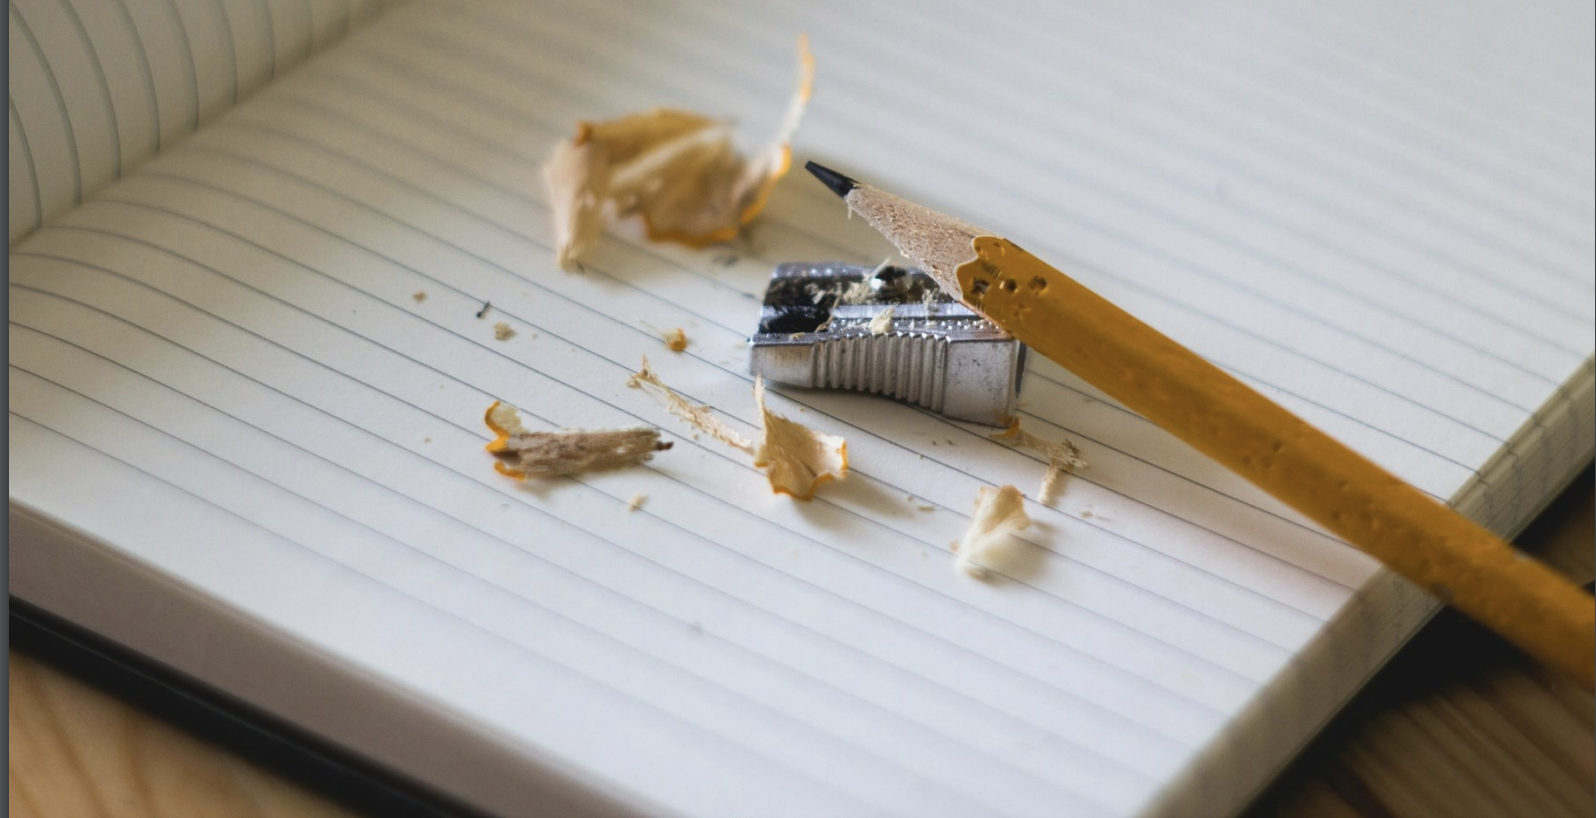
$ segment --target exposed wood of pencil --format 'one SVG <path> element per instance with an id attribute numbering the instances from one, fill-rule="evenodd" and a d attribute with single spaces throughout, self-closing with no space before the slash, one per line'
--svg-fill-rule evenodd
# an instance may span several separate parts
<path id="1" fill-rule="evenodd" d="M 1041 353 L 1493 630 L 1538 659 L 1571 675 L 1589 689 L 1596 678 L 1596 601 L 1582 589 L 1454 511 L 1438 503 L 1211 364 L 1007 240 L 857 182 L 844 200 L 954 294 Z M 821 176 L 836 191 L 841 185 Z"/>

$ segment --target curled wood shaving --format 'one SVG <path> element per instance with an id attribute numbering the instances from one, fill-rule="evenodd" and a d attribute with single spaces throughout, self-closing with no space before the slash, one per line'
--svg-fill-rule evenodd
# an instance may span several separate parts
<path id="1" fill-rule="evenodd" d="M 843 305 L 857 305 L 866 303 L 872 299 L 875 293 L 871 283 L 875 277 L 887 268 L 891 266 L 892 258 L 888 256 L 860 280 L 850 284 L 844 289 L 837 302 Z"/>
<path id="2" fill-rule="evenodd" d="M 896 307 L 890 305 L 885 309 L 879 313 L 869 322 L 868 327 L 869 332 L 874 335 L 881 335 L 891 331 Z"/>
<path id="3" fill-rule="evenodd" d="M 990 573 L 986 565 L 1002 550 L 1017 541 L 1011 536 L 1029 527 L 1031 522 L 1023 507 L 1024 498 L 1020 491 L 1012 485 L 1005 485 L 995 489 L 983 486 L 979 489 L 974 512 L 964 536 L 954 545 L 957 567 L 973 576 L 982 577 Z"/>
<path id="4" fill-rule="evenodd" d="M 663 333 L 663 338 L 668 349 L 673 352 L 682 352 L 687 349 L 689 342 L 684 330 L 680 328 L 674 328 Z"/>
<path id="5" fill-rule="evenodd" d="M 818 432 L 769 410 L 766 405 L 763 378 L 755 377 L 754 398 L 762 418 L 764 433 L 755 455 L 754 465 L 765 470 L 773 491 L 788 494 L 800 500 L 809 500 L 818 486 L 828 481 L 845 477 L 848 469 L 845 438 Z"/>
<path id="6" fill-rule="evenodd" d="M 848 469 L 845 439 L 841 437 L 818 432 L 769 410 L 766 405 L 763 379 L 756 378 L 753 392 L 756 405 L 760 413 L 763 431 L 757 444 L 728 427 L 713 414 L 710 407 L 689 402 L 665 385 L 651 368 L 645 358 L 639 371 L 628 380 L 628 386 L 635 388 L 651 387 L 662 398 L 668 409 L 700 431 L 733 447 L 753 455 L 755 467 L 764 470 L 773 491 L 802 500 L 811 499 L 817 487 L 828 481 L 845 477 Z"/>
<path id="7" fill-rule="evenodd" d="M 509 437 L 529 433 L 523 426 L 517 408 L 496 400 L 489 408 L 485 416 L 485 423 L 497 436 L 495 440 L 487 444 L 486 449 L 490 452 L 497 454 L 505 451 L 505 444 Z"/>
<path id="8" fill-rule="evenodd" d="M 544 171 L 553 217 L 557 259 L 568 270 L 596 241 L 607 216 L 640 216 L 651 241 L 673 241 L 695 247 L 731 239 L 760 212 L 777 182 L 787 173 L 791 164 L 791 143 L 812 90 L 814 65 L 805 37 L 799 37 L 799 86 L 774 141 L 752 157 L 741 155 L 734 146 L 731 123 L 692 112 L 662 108 L 601 122 L 578 122 L 574 138 L 557 145 Z"/>
<path id="9" fill-rule="evenodd" d="M 754 444 L 716 417 L 709 406 L 691 403 L 666 386 L 652 369 L 645 356 L 639 371 L 628 379 L 627 386 L 634 388 L 652 387 L 663 398 L 669 410 L 702 432 L 746 453 L 754 454 Z"/>
<path id="10" fill-rule="evenodd" d="M 844 305 L 856 305 L 865 303 L 871 299 L 873 291 L 867 279 L 862 281 L 850 283 L 844 290 L 838 299 L 838 303 Z"/>
<path id="11" fill-rule="evenodd" d="M 1003 432 L 990 435 L 992 439 L 1017 447 L 1030 448 L 1048 457 L 1048 466 L 1037 495 L 1037 500 L 1045 505 L 1050 505 L 1056 493 L 1063 474 L 1087 467 L 1087 463 L 1080 456 L 1078 450 L 1072 442 L 1066 439 L 1056 443 L 1042 439 L 1022 429 L 1019 418 L 1015 418 Z"/>
<path id="12" fill-rule="evenodd" d="M 553 154 L 543 169 L 544 181 L 549 193 L 557 262 L 565 270 L 576 265 L 578 256 L 590 250 L 602 230 L 606 203 L 604 194 L 609 186 L 609 165 L 602 145 L 574 140 L 557 144 Z"/>
<path id="13" fill-rule="evenodd" d="M 648 427 L 630 427 L 614 429 L 568 429 L 555 432 L 533 432 L 525 429 L 515 408 L 497 401 L 486 410 L 485 423 L 497 436 L 484 448 L 501 458 L 494 468 L 502 474 L 520 479 L 530 477 L 554 477 L 637 464 L 650 459 L 653 452 L 667 450 L 673 445 L 659 440 L 659 430 Z"/>

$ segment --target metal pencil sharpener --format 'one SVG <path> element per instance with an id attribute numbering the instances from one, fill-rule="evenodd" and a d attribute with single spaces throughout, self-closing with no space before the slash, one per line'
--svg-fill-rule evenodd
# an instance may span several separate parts
<path id="1" fill-rule="evenodd" d="M 773 381 L 803 387 L 852 390 L 880 394 L 918 405 L 952 418 L 996 426 L 1007 425 L 1015 410 L 1026 348 L 1013 337 L 943 292 L 929 275 L 919 270 L 888 266 L 872 267 L 834 263 L 784 263 L 774 270 L 766 291 L 758 330 L 751 340 L 751 372 Z"/>

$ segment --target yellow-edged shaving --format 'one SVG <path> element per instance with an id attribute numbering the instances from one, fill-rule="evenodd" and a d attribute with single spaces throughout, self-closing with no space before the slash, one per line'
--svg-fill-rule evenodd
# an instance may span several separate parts
<path id="1" fill-rule="evenodd" d="M 663 107 L 602 122 L 579 122 L 573 139 L 558 144 L 544 170 L 553 216 L 557 261 L 569 269 L 595 243 L 607 217 L 640 216 L 651 241 L 673 241 L 697 248 L 734 238 L 763 208 L 776 184 L 791 168 L 791 143 L 812 92 L 814 62 L 805 36 L 798 37 L 800 65 L 798 87 L 775 139 L 768 147 L 748 158 L 735 148 L 731 123 L 701 114 Z"/>
<path id="2" fill-rule="evenodd" d="M 757 444 L 729 427 L 716 416 L 709 406 L 691 403 L 665 385 L 644 358 L 641 369 L 629 378 L 628 385 L 634 388 L 648 387 L 654 390 L 672 413 L 685 420 L 698 430 L 728 445 L 753 455 L 755 467 L 764 471 L 773 491 L 802 500 L 811 499 L 816 489 L 825 482 L 844 478 L 848 470 L 846 442 L 842 437 L 818 432 L 769 410 L 766 404 L 763 380 L 756 378 L 753 395 L 761 417 L 762 433 Z"/>
<path id="3" fill-rule="evenodd" d="M 775 492 L 788 494 L 800 500 L 809 500 L 818 486 L 830 480 L 844 478 L 848 470 L 846 442 L 842 437 L 818 432 L 769 410 L 766 405 L 763 379 L 755 377 L 754 398 L 761 415 L 764 433 L 755 453 L 754 465 L 765 470 L 771 486 Z"/>
<path id="4" fill-rule="evenodd" d="M 671 449 L 672 443 L 660 441 L 658 429 L 642 426 L 607 429 L 565 429 L 557 431 L 529 431 L 524 428 L 514 407 L 496 401 L 486 412 L 485 422 L 497 437 L 484 447 L 501 459 L 493 464 L 499 473 L 516 478 L 565 476 L 638 464 L 651 459 L 653 452 Z"/>

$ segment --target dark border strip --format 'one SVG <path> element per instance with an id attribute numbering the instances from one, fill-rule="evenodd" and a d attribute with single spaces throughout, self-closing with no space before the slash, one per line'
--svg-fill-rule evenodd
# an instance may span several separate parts
<path id="1" fill-rule="evenodd" d="M 487 818 L 487 814 L 477 811 L 414 780 L 397 775 L 228 694 L 12 596 L 9 602 L 9 645 L 148 714 L 237 753 L 352 810 L 366 815 Z"/>

